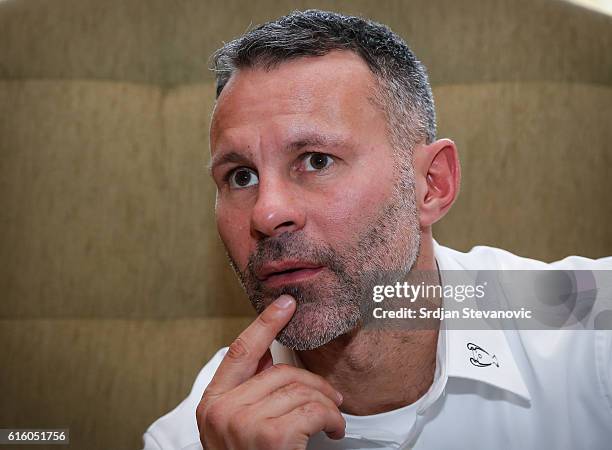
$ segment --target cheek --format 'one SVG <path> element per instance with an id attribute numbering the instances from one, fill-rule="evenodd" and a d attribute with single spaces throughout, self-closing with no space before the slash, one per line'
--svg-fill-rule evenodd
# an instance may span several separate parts
<path id="1" fill-rule="evenodd" d="M 330 240 L 340 242 L 348 240 L 352 242 L 371 226 L 380 214 L 382 208 L 389 200 L 392 194 L 392 181 L 390 176 L 362 176 L 351 176 L 344 185 L 327 194 L 324 208 L 320 208 L 312 212 L 316 215 L 315 222 L 319 224 L 319 228 Z"/>
<path id="2" fill-rule="evenodd" d="M 245 210 L 231 209 L 217 205 L 216 212 L 216 219 L 219 235 L 231 257 L 238 265 L 241 270 L 246 266 L 250 250 L 251 237 L 250 236 L 249 222 Z"/>

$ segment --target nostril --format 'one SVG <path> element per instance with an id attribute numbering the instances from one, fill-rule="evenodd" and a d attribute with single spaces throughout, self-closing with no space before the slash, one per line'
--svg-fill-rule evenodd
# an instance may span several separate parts
<path id="1" fill-rule="evenodd" d="M 258 203 L 253 209 L 251 213 L 251 225 L 252 231 L 264 236 L 271 236 L 286 232 L 294 231 L 303 227 L 305 223 L 305 213 L 299 209 L 289 201 L 276 202 L 269 201 Z"/>
<path id="2" fill-rule="evenodd" d="M 291 227 L 295 225 L 294 222 L 290 221 L 286 221 L 276 226 L 275 229 L 278 229 L 287 227 Z"/>

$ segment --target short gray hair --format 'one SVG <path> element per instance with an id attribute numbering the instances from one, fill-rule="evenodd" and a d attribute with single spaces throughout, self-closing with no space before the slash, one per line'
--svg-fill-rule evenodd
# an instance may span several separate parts
<path id="1" fill-rule="evenodd" d="M 434 142 L 436 134 L 436 124 L 434 104 L 426 69 L 403 40 L 386 26 L 363 18 L 343 15 L 337 13 L 317 10 L 295 11 L 295 12 L 257 27 L 223 46 L 212 57 L 217 86 L 217 98 L 234 72 L 243 68 L 257 67 L 269 70 L 283 62 L 301 57 L 325 55 L 334 50 L 345 50 L 352 51 L 361 56 L 375 76 L 379 86 L 373 97 L 386 113 L 392 145 L 403 154 L 423 139 L 427 143 Z"/>

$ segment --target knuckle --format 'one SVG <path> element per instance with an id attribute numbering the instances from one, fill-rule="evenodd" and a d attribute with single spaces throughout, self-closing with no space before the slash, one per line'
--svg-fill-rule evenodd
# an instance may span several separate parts
<path id="1" fill-rule="evenodd" d="M 257 317 L 257 321 L 259 325 L 265 328 L 269 328 L 273 326 L 274 322 L 274 318 L 266 311 L 265 311 Z"/>
<path id="2" fill-rule="evenodd" d="M 326 414 L 327 410 L 327 406 L 326 408 L 322 403 L 316 402 L 312 401 L 314 402 L 309 402 L 304 405 L 303 408 L 303 413 L 309 415 L 322 415 Z"/>
<path id="3" fill-rule="evenodd" d="M 290 368 L 291 367 L 286 364 L 280 363 L 272 365 L 269 369 L 271 374 L 272 373 L 282 375 L 289 375 L 291 372 Z"/>
<path id="4" fill-rule="evenodd" d="M 249 422 L 249 415 L 242 411 L 232 415 L 227 424 L 227 428 L 230 434 L 234 436 L 237 436 L 244 432 L 245 425 Z"/>
<path id="5" fill-rule="evenodd" d="M 245 341 L 240 337 L 236 338 L 230 345 L 226 354 L 227 358 L 232 360 L 236 360 L 246 358 L 249 354 L 249 350 L 247 345 Z"/>
<path id="6" fill-rule="evenodd" d="M 334 409 L 330 409 L 327 411 L 331 411 L 331 416 L 330 416 L 332 420 L 337 421 L 335 422 L 343 428 L 347 427 L 346 426 L 346 421 L 342 414 L 341 413 L 337 408 L 332 408 Z"/>
<path id="7" fill-rule="evenodd" d="M 203 419 L 204 419 L 205 415 L 206 406 L 204 401 L 201 401 L 196 408 L 196 419 L 199 424 Z"/>
<path id="8" fill-rule="evenodd" d="M 201 400 L 199 404 L 199 406 L 204 405 L 208 405 L 212 403 L 212 398 L 214 395 L 211 391 L 211 382 L 205 389 L 202 395 Z"/>
<path id="9" fill-rule="evenodd" d="M 313 373 L 314 380 L 318 383 L 323 387 L 328 388 L 335 391 L 335 390 L 329 382 L 330 381 L 328 381 L 320 375 L 316 374 Z"/>
<path id="10" fill-rule="evenodd" d="M 289 394 L 298 397 L 309 397 L 312 393 L 312 389 L 302 383 L 294 381 L 289 384 L 285 386 L 284 390 Z"/>
<path id="11" fill-rule="evenodd" d="M 202 416 L 200 416 L 203 423 L 204 428 L 216 430 L 223 429 L 227 421 L 227 415 L 225 409 L 221 404 L 217 402 L 205 408 Z"/>
<path id="12" fill-rule="evenodd" d="M 207 413 L 212 403 L 207 395 L 207 392 L 205 391 L 200 402 L 199 403 L 196 408 L 196 419 L 198 424 L 202 424 L 205 422 Z"/>
<path id="13" fill-rule="evenodd" d="M 255 438 L 255 442 L 256 448 L 263 449 L 277 449 L 282 448 L 282 444 L 283 437 L 274 427 L 266 426 L 267 427 L 262 427 Z"/>

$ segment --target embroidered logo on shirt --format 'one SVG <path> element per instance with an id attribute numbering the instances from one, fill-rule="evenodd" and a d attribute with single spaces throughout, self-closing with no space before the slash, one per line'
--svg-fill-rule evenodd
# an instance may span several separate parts
<path id="1" fill-rule="evenodd" d="M 493 365 L 499 368 L 499 364 L 497 360 L 496 355 L 492 355 L 478 345 L 471 343 L 467 343 L 467 348 L 473 353 L 469 360 L 471 364 L 477 367 L 487 367 Z"/>

